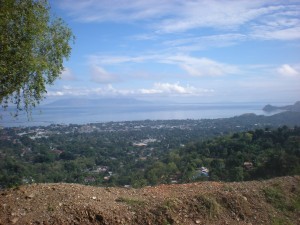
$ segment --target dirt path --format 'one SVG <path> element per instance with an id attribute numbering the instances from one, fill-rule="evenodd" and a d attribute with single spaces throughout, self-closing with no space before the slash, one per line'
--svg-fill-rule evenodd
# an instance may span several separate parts
<path id="1" fill-rule="evenodd" d="M 20 187 L 16 189 L 4 190 L 0 192 L 0 224 L 21 224 L 98 224 L 104 225 L 117 224 L 150 224 L 160 224 L 164 225 L 171 224 L 180 224 L 184 225 L 195 224 L 246 224 L 250 225 L 265 224 L 300 224 L 300 176 L 278 178 L 266 181 L 259 181 L 236 183 L 207 182 L 171 185 L 162 185 L 154 187 L 148 187 L 141 189 L 111 188 L 103 188 L 73 184 L 37 184 Z"/>

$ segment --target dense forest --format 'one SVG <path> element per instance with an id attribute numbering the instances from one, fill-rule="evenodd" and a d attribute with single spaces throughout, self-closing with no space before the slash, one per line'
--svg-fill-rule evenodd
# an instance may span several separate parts
<path id="1" fill-rule="evenodd" d="M 228 119 L 206 120 L 188 120 L 117 122 L 82 125 L 53 125 L 46 127 L 6 128 L 0 129 L 0 188 L 10 187 L 26 183 L 59 182 L 78 183 L 103 186 L 126 186 L 139 187 L 164 183 L 183 183 L 203 180 L 238 181 L 269 178 L 277 176 L 300 174 L 300 140 L 299 113 L 290 113 L 268 117 L 251 115 L 245 115 Z M 283 125 L 283 120 L 289 126 Z"/>
<path id="2" fill-rule="evenodd" d="M 202 142 L 198 142 L 190 143 L 186 146 L 169 152 L 159 159 L 152 161 L 146 166 L 141 163 L 136 164 L 136 167 L 145 168 L 144 170 L 133 170 L 129 167 L 125 167 L 118 177 L 118 182 L 131 183 L 137 186 L 161 183 L 179 182 L 181 183 L 199 180 L 237 181 L 272 178 L 272 177 L 290 175 L 300 174 L 300 127 L 289 128 L 285 126 L 274 130 L 264 129 L 258 129 L 254 131 L 241 132 L 212 139 Z"/>

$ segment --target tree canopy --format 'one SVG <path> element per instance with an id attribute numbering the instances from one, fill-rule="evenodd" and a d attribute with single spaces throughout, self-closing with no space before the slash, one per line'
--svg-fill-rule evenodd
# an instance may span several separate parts
<path id="1" fill-rule="evenodd" d="M 74 37 L 70 28 L 68 28 L 62 19 L 50 15 L 50 6 L 47 0 L 0 0 L 0 103 L 5 110 L 11 104 L 16 105 L 15 116 L 21 110 L 26 110 L 27 113 L 41 101 L 45 96 L 46 92 L 46 85 L 51 85 L 60 75 L 63 69 L 63 61 L 69 57 L 71 52 L 70 41 L 74 41 Z"/>

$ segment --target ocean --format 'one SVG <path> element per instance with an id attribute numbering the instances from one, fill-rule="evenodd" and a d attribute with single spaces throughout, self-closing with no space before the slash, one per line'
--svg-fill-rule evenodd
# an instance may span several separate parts
<path id="1" fill-rule="evenodd" d="M 140 104 L 95 106 L 81 107 L 65 107 L 45 106 L 33 110 L 31 119 L 28 119 L 26 113 L 21 113 L 16 120 L 7 114 L 9 113 L 5 112 L 0 120 L 0 126 L 6 127 L 45 126 L 52 124 L 82 124 L 115 121 L 113 122 L 124 121 L 151 120 L 167 120 L 198 119 L 206 119 L 227 118 L 241 115 L 247 113 L 253 113 L 257 115 L 272 115 L 262 110 L 264 104 L 254 103 L 227 104 Z"/>

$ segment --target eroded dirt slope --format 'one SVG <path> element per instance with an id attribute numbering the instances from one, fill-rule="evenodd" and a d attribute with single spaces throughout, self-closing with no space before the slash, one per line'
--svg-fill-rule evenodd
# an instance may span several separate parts
<path id="1" fill-rule="evenodd" d="M 162 185 L 154 187 L 148 187 L 141 189 L 109 188 L 103 188 L 71 184 L 38 184 L 23 186 L 16 189 L 4 190 L 0 191 L 0 224 L 83 224 L 99 224 L 103 225 L 114 224 L 160 224 L 164 225 L 171 224 L 246 224 L 250 225 L 265 224 L 300 224 L 300 176 L 278 178 L 266 181 L 259 181 L 235 183 L 210 182 L 170 185 Z"/>

